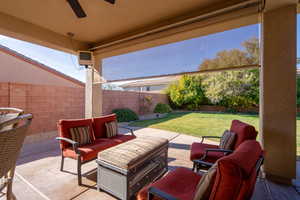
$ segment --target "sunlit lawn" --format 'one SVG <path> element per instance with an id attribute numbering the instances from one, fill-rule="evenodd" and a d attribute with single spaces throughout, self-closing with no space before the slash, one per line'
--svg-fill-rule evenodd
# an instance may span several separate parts
<path id="1" fill-rule="evenodd" d="M 187 113 L 173 113 L 169 114 L 164 118 L 158 119 L 146 120 L 138 121 L 130 123 L 130 126 L 147 127 L 162 129 L 199 137 L 205 135 L 209 135 L 220 136 L 225 130 L 230 128 L 231 122 L 233 119 L 237 119 L 246 122 L 255 126 L 258 131 L 259 121 L 258 115 L 235 114 L 219 113 L 201 113 L 189 112 Z M 297 118 L 297 136 L 298 140 L 297 142 L 298 156 L 300 153 L 300 118 Z"/>

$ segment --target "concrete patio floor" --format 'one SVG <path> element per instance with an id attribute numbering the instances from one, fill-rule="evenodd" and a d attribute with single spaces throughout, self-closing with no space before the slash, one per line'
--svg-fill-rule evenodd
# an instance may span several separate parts
<path id="1" fill-rule="evenodd" d="M 55 140 L 49 140 L 36 144 L 24 145 L 20 158 L 17 164 L 16 173 L 13 188 L 15 194 L 19 200 L 80 200 L 113 200 L 115 198 L 106 193 L 96 191 L 96 163 L 93 161 L 87 164 L 83 165 L 83 171 L 84 175 L 83 182 L 83 186 L 77 186 L 76 165 L 76 161 L 69 159 L 65 159 L 65 172 L 59 171 L 60 159 L 60 152 L 58 144 Z M 137 128 L 135 133 L 138 137 L 148 135 L 167 138 L 170 142 L 169 151 L 169 169 L 172 170 L 178 167 L 184 167 L 191 168 L 192 164 L 189 159 L 189 151 L 191 143 L 195 141 L 199 141 L 199 138 L 182 134 L 150 128 Z M 254 194 L 252 198 L 254 200 L 270 199 L 279 200 L 287 199 L 291 200 L 296 199 L 300 199 L 300 181 L 294 181 L 297 186 L 291 187 L 276 184 L 262 179 L 258 179 Z M 300 166 L 298 163 L 298 180 L 300 180 Z M 126 134 L 125 130 L 122 130 L 124 134 Z M 1 200 L 6 198 L 2 197 Z"/>

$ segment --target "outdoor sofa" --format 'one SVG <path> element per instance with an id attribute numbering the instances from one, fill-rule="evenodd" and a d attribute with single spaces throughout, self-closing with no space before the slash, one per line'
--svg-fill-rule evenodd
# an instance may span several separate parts
<path id="1" fill-rule="evenodd" d="M 86 163 L 95 159 L 96 159 L 99 152 L 109 148 L 133 139 L 135 138 L 132 130 L 126 127 L 122 127 L 131 130 L 131 135 L 118 134 L 115 136 L 109 138 L 107 137 L 106 128 L 105 124 L 109 122 L 116 121 L 116 117 L 115 113 L 110 115 L 88 119 L 78 119 L 60 120 L 58 123 L 58 129 L 59 135 L 56 139 L 60 141 L 61 157 L 61 166 L 60 170 L 63 171 L 64 161 L 64 157 L 71 158 L 77 160 L 77 166 L 78 184 L 81 185 L 82 183 L 81 166 Z M 70 132 L 71 128 L 80 127 L 85 127 L 89 127 L 90 135 L 91 139 L 91 143 L 83 146 L 79 146 L 79 143 L 72 140 L 71 134 Z"/>

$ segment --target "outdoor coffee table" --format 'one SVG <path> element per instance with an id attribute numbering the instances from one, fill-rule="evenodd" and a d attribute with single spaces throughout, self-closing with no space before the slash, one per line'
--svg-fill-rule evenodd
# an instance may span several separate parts
<path id="1" fill-rule="evenodd" d="M 167 171 L 168 143 L 167 139 L 152 137 L 140 137 L 116 146 L 103 151 L 98 154 L 97 165 L 98 163 L 97 174 L 97 189 L 105 191 L 120 199 L 125 200 L 130 199 L 143 187 L 161 176 Z"/>

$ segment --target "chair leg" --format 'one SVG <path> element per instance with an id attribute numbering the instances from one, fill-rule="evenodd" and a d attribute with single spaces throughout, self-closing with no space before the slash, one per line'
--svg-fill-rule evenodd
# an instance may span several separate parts
<path id="1" fill-rule="evenodd" d="M 14 194 L 13 195 L 12 186 L 13 182 L 14 172 L 15 169 L 11 169 L 13 170 L 9 171 L 8 177 L 6 178 L 8 178 L 7 189 L 6 193 L 7 199 L 8 200 L 15 200 L 16 198 Z"/>
<path id="2" fill-rule="evenodd" d="M 154 195 L 148 192 L 147 196 L 147 200 L 153 200 L 154 196 Z"/>
<path id="3" fill-rule="evenodd" d="M 63 171 L 64 163 L 64 156 L 62 154 L 61 158 L 61 162 L 60 171 Z"/>
<path id="4" fill-rule="evenodd" d="M 79 156 L 77 159 L 77 169 L 78 181 L 78 185 L 82 185 L 82 181 L 81 166 L 81 160 Z"/>
<path id="5" fill-rule="evenodd" d="M 195 161 L 194 163 L 193 161 L 193 166 L 192 171 L 195 171 L 196 165 Z"/>

